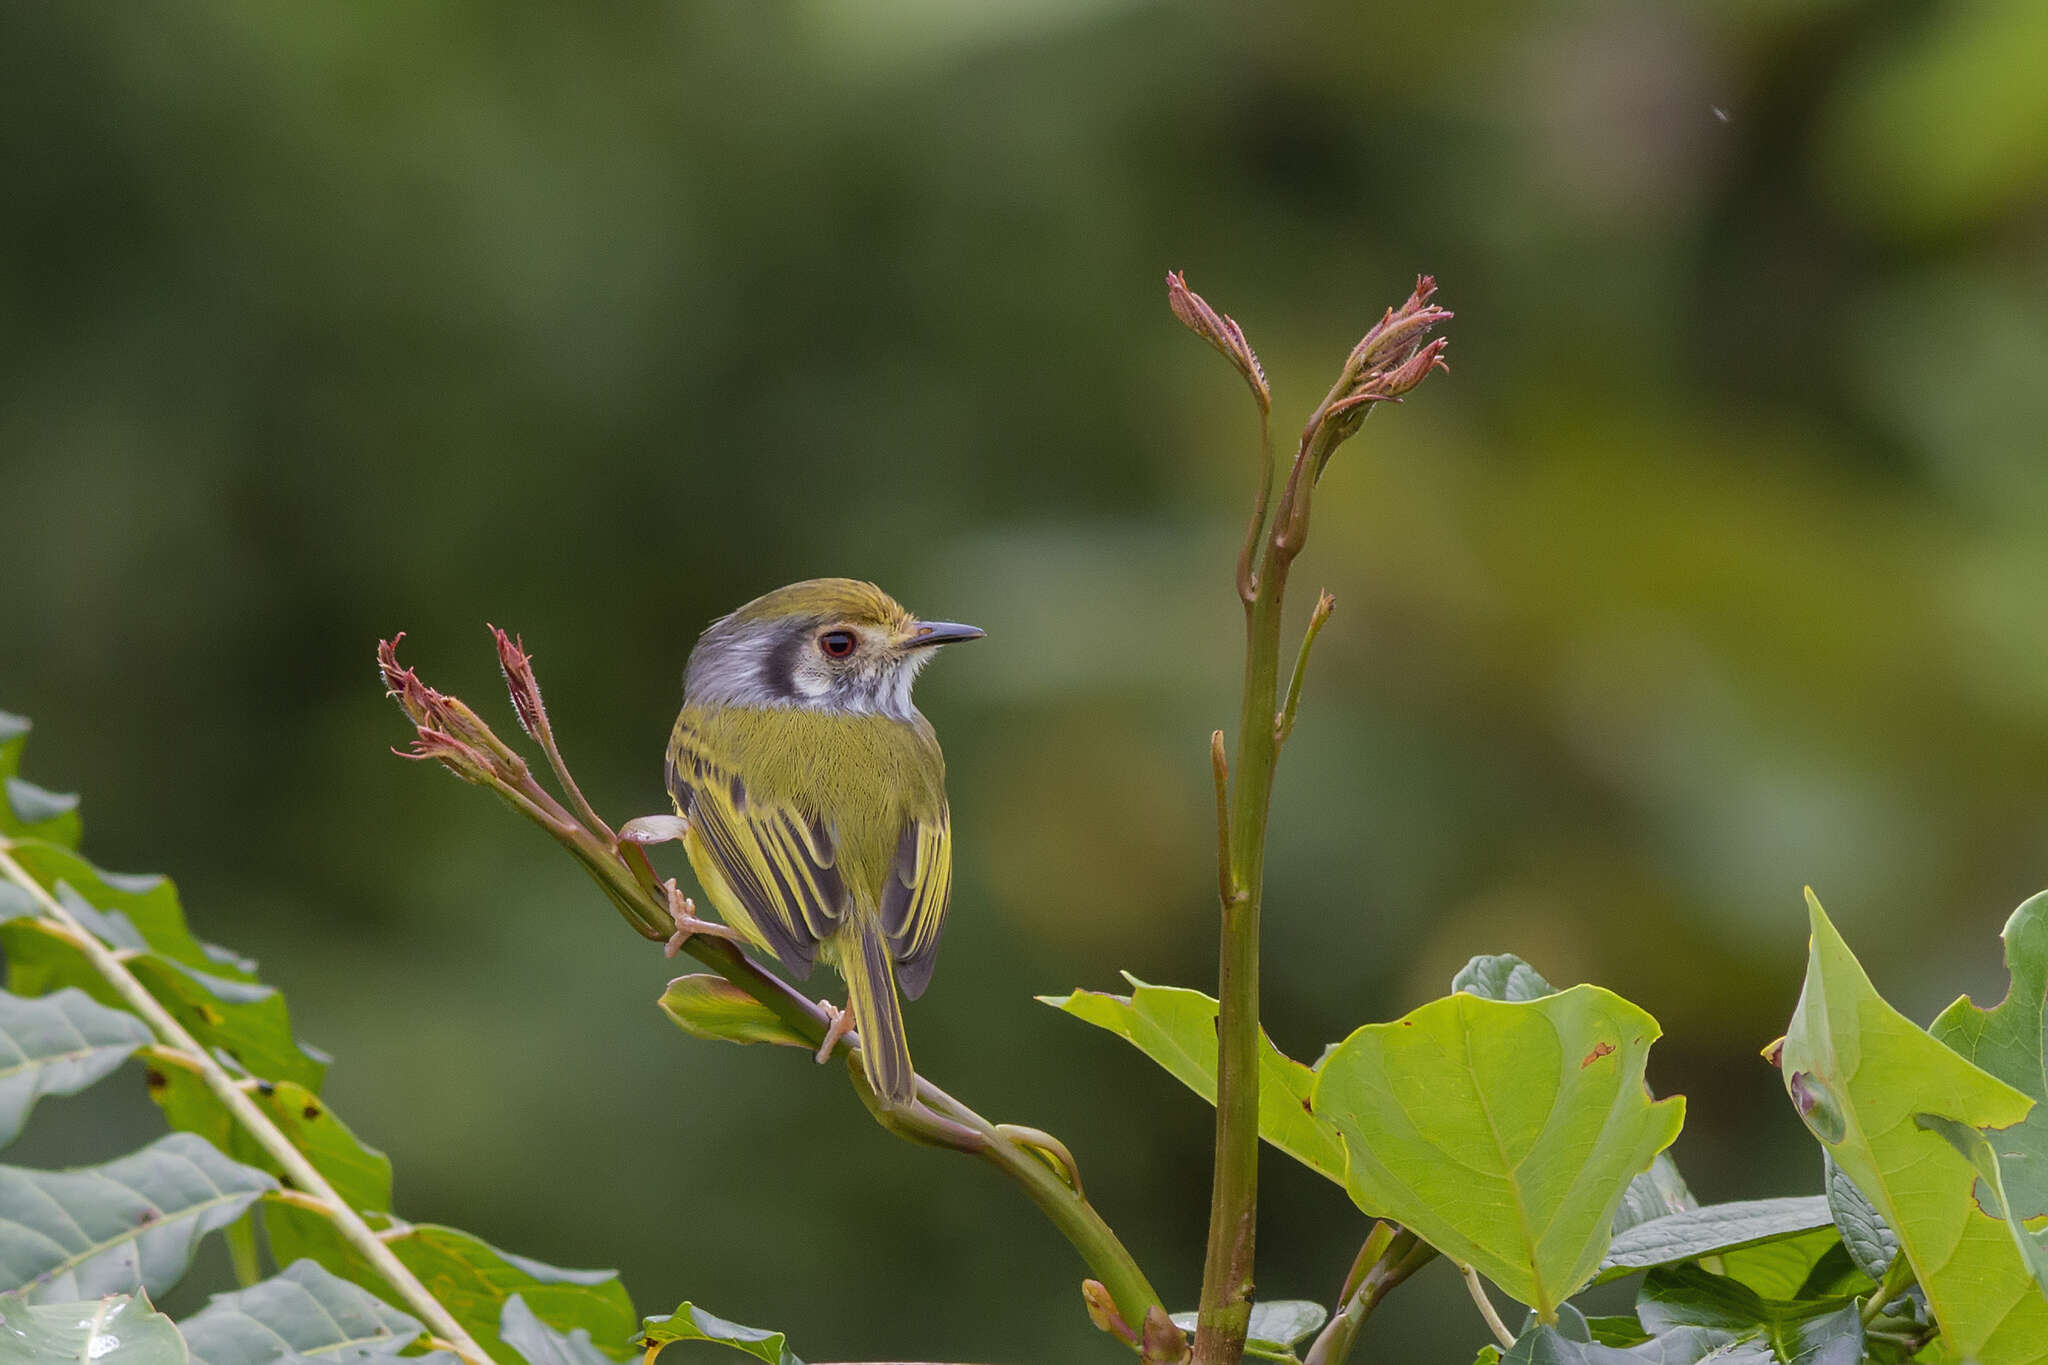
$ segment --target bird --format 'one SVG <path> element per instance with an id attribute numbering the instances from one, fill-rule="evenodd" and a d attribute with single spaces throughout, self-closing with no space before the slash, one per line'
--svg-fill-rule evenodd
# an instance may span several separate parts
<path id="1" fill-rule="evenodd" d="M 913 681 L 942 645 L 984 637 L 977 626 L 915 617 L 873 583 L 844 578 L 796 582 L 758 597 L 705 628 L 684 668 L 684 700 L 666 751 L 665 782 L 677 815 L 631 821 L 620 836 L 645 843 L 680 838 L 697 881 L 725 924 L 697 919 L 693 902 L 667 886 L 677 931 L 667 946 L 671 956 L 693 932 L 724 933 L 765 954 L 800 981 L 822 960 L 844 979 L 848 1009 L 820 1002 L 832 1021 L 816 1057 L 824 1063 L 847 1032 L 856 1035 L 864 1076 L 877 1098 L 899 1107 L 913 1101 L 915 1084 L 899 997 L 920 997 L 930 980 L 951 897 L 952 845 L 943 756 L 933 728 L 912 702 Z"/>

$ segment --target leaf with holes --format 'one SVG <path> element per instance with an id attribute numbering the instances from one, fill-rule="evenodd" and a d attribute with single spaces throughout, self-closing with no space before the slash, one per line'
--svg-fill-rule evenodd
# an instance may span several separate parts
<path id="1" fill-rule="evenodd" d="M 1037 999 L 1126 1039 L 1211 1105 L 1215 1099 L 1218 1050 L 1216 1029 L 1217 1001 L 1194 990 L 1150 985 L 1124 973 L 1133 990 L 1129 997 L 1077 989 L 1065 997 L 1041 996 Z M 1315 1074 L 1308 1066 L 1284 1056 L 1261 1032 L 1259 1127 L 1261 1138 L 1325 1177 L 1341 1184 L 1344 1178 L 1344 1153 L 1335 1131 L 1312 1111 L 1310 1096 Z"/>
<path id="2" fill-rule="evenodd" d="M 642 1337 L 651 1351 L 657 1353 L 673 1342 L 705 1341 L 723 1344 L 771 1365 L 804 1365 L 787 1347 L 784 1334 L 732 1323 L 686 1301 L 670 1315 L 646 1318 Z"/>
<path id="3" fill-rule="evenodd" d="M 2025 1119 L 1997 1135 L 1996 1142 L 2005 1195 L 2014 1216 L 2026 1222 L 2048 1214 L 2048 892 L 2023 902 L 2001 931 L 2010 982 L 2005 1000 L 1988 1010 L 1977 1007 L 1968 997 L 1960 998 L 1932 1022 L 1929 1033 L 1977 1065 L 2037 1101 Z"/>
<path id="4" fill-rule="evenodd" d="M 1585 986 L 1515 1004 L 1457 992 L 1396 1021 L 1359 1028 L 1323 1061 L 1315 1084 L 1314 1111 L 1341 1133 L 1349 1156 L 1347 1187 L 1362 1210 L 1398 1221 L 1455 1261 L 1472 1266 L 1548 1321 L 1559 1304 L 1593 1277 L 1608 1246 L 1613 1215 L 1629 1182 L 1675 1139 L 1683 1120 L 1683 1100 L 1649 1101 L 1643 1079 L 1648 1050 L 1661 1031 L 1648 1013 L 1603 989 Z"/>
<path id="5" fill-rule="evenodd" d="M 1979 1068 L 1898 1013 L 1880 997 L 1812 893 L 1808 895 L 1811 942 L 1805 985 L 1778 1056 L 1788 1093 L 1805 1124 L 1893 1229 L 1955 1353 L 1984 1365 L 2031 1365 L 2048 1360 L 2048 1305 L 2003 1221 L 1983 1213 L 1972 1196 L 1978 1172 L 1942 1138 L 1913 1122 L 1915 1113 L 1936 1114 L 1973 1128 L 2004 1128 L 2023 1120 L 2034 1103 L 2026 1094 Z"/>
<path id="6" fill-rule="evenodd" d="M 96 1083 L 152 1038 L 147 1026 L 132 1015 L 99 1004 L 80 990 L 65 989 L 41 998 L 25 998 L 0 991 L 0 1148 L 10 1144 L 18 1135 L 37 1101 L 45 1096 L 74 1094 Z"/>
<path id="7" fill-rule="evenodd" d="M 0 1166 L 0 1288 L 24 1291 L 33 1302 L 77 1300 L 141 1289 L 160 1295 L 182 1276 L 201 1237 L 230 1223 L 276 1183 L 269 1175 L 234 1162 L 196 1136 L 180 1133 L 167 1135 L 139 1151 L 99 1166 L 49 1172 Z"/>
<path id="8" fill-rule="evenodd" d="M 280 1130 L 313 1164 L 351 1207 L 364 1212 L 385 1212 L 392 1208 L 392 1168 L 388 1156 L 362 1142 L 319 1096 L 294 1082 L 261 1085 L 249 1096 Z M 237 1160 L 281 1177 L 281 1167 L 227 1111 L 198 1075 L 174 1055 L 154 1048 L 145 1054 L 149 1092 L 172 1128 L 199 1134 Z"/>
<path id="9" fill-rule="evenodd" d="M 387 1244 L 488 1352 L 497 1353 L 503 1305 L 516 1293 L 542 1322 L 563 1333 L 584 1327 L 607 1355 L 622 1355 L 639 1322 L 616 1272 L 561 1269 L 499 1250 L 471 1234 L 447 1226 L 402 1225 L 382 1235 Z M 286 1203 L 266 1201 L 262 1216 L 273 1256 L 281 1262 L 308 1257 L 334 1273 L 382 1294 L 383 1280 L 319 1215 Z"/>
<path id="10" fill-rule="evenodd" d="M 715 974 L 695 974 L 672 979 L 657 1004 L 685 1032 L 700 1038 L 744 1044 L 767 1043 L 815 1050 L 811 1044 L 740 987 Z"/>
<path id="11" fill-rule="evenodd" d="M 391 1307 L 362 1288 L 334 1276 L 311 1261 L 301 1259 L 274 1276 L 240 1291 L 214 1295 L 206 1307 L 181 1323 L 194 1365 L 305 1365 L 310 1360 L 346 1361 L 351 1365 L 376 1365 L 400 1360 L 400 1352 L 422 1337 L 424 1329 L 417 1320 Z M 409 1365 L 461 1365 L 452 1352 L 438 1351 L 402 1357 Z"/>
<path id="12" fill-rule="evenodd" d="M 2048 1230 L 2030 1231 L 2011 1200 L 2004 1172 L 2006 1153 L 1994 1145 L 1986 1133 L 1938 1115 L 1916 1114 L 1913 1119 L 1918 1126 L 1938 1134 L 1968 1160 L 1979 1175 L 1977 1201 L 1983 1212 L 2005 1223 L 2016 1247 L 2042 1292 L 2048 1293 Z M 2010 1129 L 1998 1134 L 2002 1140 Z"/>
<path id="13" fill-rule="evenodd" d="M 154 1310 L 145 1295 L 120 1294 L 82 1302 L 31 1305 L 13 1295 L 0 1297 L 0 1359 L 11 1365 L 187 1365 L 186 1345 L 173 1321 Z"/>

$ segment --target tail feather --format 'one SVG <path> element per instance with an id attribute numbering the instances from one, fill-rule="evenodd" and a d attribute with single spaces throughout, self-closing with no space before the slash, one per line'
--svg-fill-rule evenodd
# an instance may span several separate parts
<path id="1" fill-rule="evenodd" d="M 853 929 L 859 937 L 859 950 L 844 963 L 850 1006 L 855 1016 L 865 1075 L 875 1094 L 895 1104 L 908 1104 L 914 1096 L 915 1074 L 909 1054 L 891 958 L 877 925 L 862 920 Z"/>

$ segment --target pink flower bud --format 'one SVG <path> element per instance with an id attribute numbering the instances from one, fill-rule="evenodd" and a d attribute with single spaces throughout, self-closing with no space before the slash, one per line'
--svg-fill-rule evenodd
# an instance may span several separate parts
<path id="1" fill-rule="evenodd" d="M 1219 314 L 1199 295 L 1188 289 L 1183 273 L 1170 271 L 1167 278 L 1170 309 L 1181 322 L 1229 360 L 1243 375 L 1262 411 L 1270 411 L 1271 395 L 1262 367 L 1239 325 L 1227 315 Z"/>

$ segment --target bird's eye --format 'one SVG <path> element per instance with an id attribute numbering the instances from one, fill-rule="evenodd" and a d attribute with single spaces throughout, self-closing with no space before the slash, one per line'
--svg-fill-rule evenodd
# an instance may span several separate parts
<path id="1" fill-rule="evenodd" d="M 839 629 L 825 633 L 819 637 L 819 647 L 829 658 L 842 659 L 849 657 L 854 651 L 856 644 L 856 637 L 850 632 Z"/>

